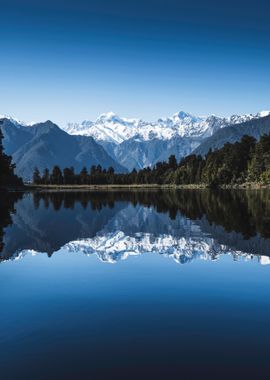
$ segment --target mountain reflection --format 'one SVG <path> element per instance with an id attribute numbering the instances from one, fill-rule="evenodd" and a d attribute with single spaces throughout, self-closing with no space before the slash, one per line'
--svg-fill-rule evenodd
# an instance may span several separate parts
<path id="1" fill-rule="evenodd" d="M 139 255 L 143 253 L 153 253 L 166 255 L 181 263 L 186 263 L 196 258 L 216 260 L 221 254 L 231 254 L 235 260 L 240 257 L 252 258 L 255 254 L 262 263 L 268 263 L 270 252 L 270 191 L 231 191 L 185 190 L 178 191 L 150 190 L 148 191 L 58 192 L 44 192 L 28 193 L 18 196 L 7 194 L 1 198 L 0 244 L 1 260 L 20 257 L 29 252 L 43 252 L 50 256 L 61 249 L 72 252 L 81 252 L 87 254 L 96 254 L 103 262 L 115 262 L 125 259 L 131 255 Z"/>

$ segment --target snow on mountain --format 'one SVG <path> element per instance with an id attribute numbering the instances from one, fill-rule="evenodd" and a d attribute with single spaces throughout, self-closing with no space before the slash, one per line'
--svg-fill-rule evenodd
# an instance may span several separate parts
<path id="1" fill-rule="evenodd" d="M 124 141 L 136 137 L 139 139 L 146 141 L 154 139 L 169 140 L 176 136 L 184 138 L 193 137 L 209 137 L 218 129 L 233 124 L 237 124 L 257 118 L 269 115 L 270 111 L 263 111 L 255 115 L 234 115 L 228 118 L 220 117 L 213 115 L 205 117 L 197 117 L 183 111 L 181 111 L 167 118 L 161 118 L 154 122 L 149 122 L 138 119 L 132 119 L 122 118 L 112 112 L 106 113 L 99 116 L 94 122 L 85 120 L 81 124 L 75 123 L 68 123 L 65 129 L 68 133 L 75 135 L 81 135 L 92 136 L 95 140 L 117 144 L 121 144 Z"/>
<path id="2" fill-rule="evenodd" d="M 160 161 L 166 161 L 170 155 L 175 155 L 176 159 L 180 160 L 191 153 L 202 144 L 205 139 L 210 138 L 225 127 L 242 123 L 270 115 L 270 111 L 263 111 L 254 115 L 250 114 L 244 115 L 233 115 L 227 118 L 213 115 L 207 116 L 195 116 L 189 113 L 181 111 L 169 117 L 165 118 L 161 118 L 154 122 L 149 122 L 139 119 L 134 119 L 122 118 L 112 112 L 102 114 L 94 121 L 90 121 L 86 120 L 81 123 L 69 123 L 63 128 L 68 134 L 73 135 L 89 136 L 102 146 L 106 153 L 117 163 L 123 168 L 130 170 L 136 169 L 138 170 L 148 166 L 152 167 L 155 164 Z M 11 122 L 19 128 L 22 126 L 31 126 L 32 124 L 22 123 L 15 119 L 8 117 Z"/>
<path id="3" fill-rule="evenodd" d="M 270 111 L 261 111 L 254 115 L 253 114 L 239 115 L 232 115 L 229 119 L 230 123 L 228 124 L 238 124 L 246 122 L 251 120 L 256 119 L 263 117 L 269 116 L 270 115 Z"/>
<path id="4" fill-rule="evenodd" d="M 65 129 L 68 133 L 76 135 L 76 134 L 88 136 L 92 136 L 95 140 L 99 140 L 111 142 L 118 144 L 127 139 L 131 138 L 137 133 L 136 130 L 140 124 L 140 120 L 120 118 L 115 114 L 109 111 L 109 113 L 100 115 L 95 122 L 89 121 L 83 121 L 82 124 L 75 124 L 69 123 Z"/>
<path id="5" fill-rule="evenodd" d="M 229 125 L 242 123 L 254 119 L 264 117 L 270 115 L 270 111 L 262 111 L 256 114 L 236 115 L 226 118 L 213 115 L 207 116 L 195 116 L 181 110 L 170 117 L 165 118 L 161 118 L 154 122 L 150 122 L 139 119 L 122 118 L 112 112 L 102 114 L 94 121 L 86 120 L 81 123 L 69 123 L 63 129 L 71 135 L 77 135 L 92 136 L 95 140 L 117 144 L 132 138 L 136 137 L 141 140 L 146 141 L 154 139 L 167 140 L 177 137 L 187 138 L 198 137 L 210 137 L 216 130 Z M 7 119 L 17 126 L 31 126 L 35 124 L 34 122 L 26 123 L 10 116 L 4 115 L 0 115 L 0 119 Z"/>
<path id="6" fill-rule="evenodd" d="M 22 121 L 12 117 L 8 115 L 0 115 L 0 120 L 6 119 L 8 120 L 17 127 L 24 126 L 31 126 L 31 124 L 28 124 Z"/>
<path id="7" fill-rule="evenodd" d="M 101 115 L 95 122 L 89 121 L 85 121 L 80 124 L 75 124 L 69 123 L 65 129 L 69 134 L 79 134 L 91 136 L 97 140 L 111 142 L 118 144 L 133 137 L 137 137 L 146 141 L 154 138 L 167 140 L 172 138 L 177 135 L 182 137 L 199 133 L 203 133 L 208 127 L 206 119 L 192 116 L 183 112 L 174 115 L 170 118 L 160 119 L 156 122 L 148 122 L 138 119 L 132 119 L 122 118 L 111 112 Z"/>

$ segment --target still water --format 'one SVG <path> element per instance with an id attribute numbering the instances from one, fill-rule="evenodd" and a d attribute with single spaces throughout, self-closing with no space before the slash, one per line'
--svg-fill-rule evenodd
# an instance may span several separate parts
<path id="1" fill-rule="evenodd" d="M 270 192 L 214 192 L 202 191 L 96 192 L 53 192 L 14 194 L 2 193 L 0 201 L 0 376 L 2 380 L 106 379 L 270 379 Z"/>

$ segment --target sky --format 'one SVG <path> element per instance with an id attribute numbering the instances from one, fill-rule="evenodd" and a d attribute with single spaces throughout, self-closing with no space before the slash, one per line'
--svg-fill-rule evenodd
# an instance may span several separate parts
<path id="1" fill-rule="evenodd" d="M 216 0 L 75 0 L 0 0 L 0 114 L 11 115 L 27 122 L 51 119 L 60 125 L 70 122 L 80 122 L 86 119 L 95 120 L 101 113 L 112 111 L 121 116 L 155 120 L 160 117 L 169 116 L 181 110 L 198 115 L 218 114 L 225 117 L 232 114 L 252 113 L 270 109 L 270 1 Z"/>

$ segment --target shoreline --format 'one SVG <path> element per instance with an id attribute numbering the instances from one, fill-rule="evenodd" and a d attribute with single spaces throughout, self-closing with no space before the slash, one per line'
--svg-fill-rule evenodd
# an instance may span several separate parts
<path id="1" fill-rule="evenodd" d="M 180 185 L 164 184 L 160 185 L 156 184 L 142 184 L 120 185 L 61 185 L 41 185 L 25 184 L 25 190 L 57 190 L 61 191 L 68 190 L 82 190 L 86 191 L 101 190 L 123 190 L 121 189 L 130 190 L 167 190 L 165 189 L 174 190 L 237 190 L 261 190 L 270 189 L 270 185 L 261 184 L 257 183 L 243 183 L 245 184 L 224 185 L 213 189 L 209 185 L 203 184 L 192 184 Z"/>

